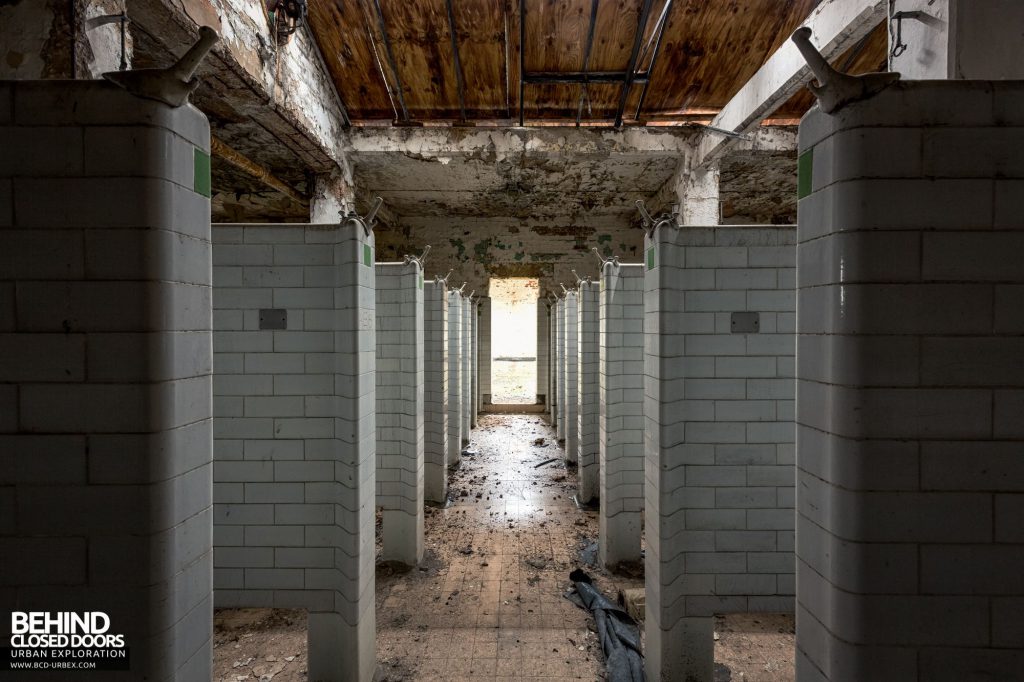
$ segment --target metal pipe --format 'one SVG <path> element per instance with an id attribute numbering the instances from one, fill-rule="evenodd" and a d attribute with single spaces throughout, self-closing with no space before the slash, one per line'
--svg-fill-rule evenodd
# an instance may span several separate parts
<path id="1" fill-rule="evenodd" d="M 623 113 L 631 87 L 634 81 L 636 65 L 641 43 L 643 39 L 653 0 L 643 0 L 636 33 L 620 95 L 620 99 L 616 114 L 614 126 L 617 128 L 621 127 Z"/>
<path id="2" fill-rule="evenodd" d="M 447 13 L 451 37 L 451 42 L 453 53 L 453 60 L 457 78 L 458 92 L 461 120 L 464 124 L 466 121 L 466 113 L 464 91 L 464 82 L 456 32 L 453 5 L 453 0 L 446 0 Z"/>
<path id="3" fill-rule="evenodd" d="M 381 7 L 379 0 L 373 0 L 373 4 L 377 15 L 379 27 L 385 46 L 385 50 L 389 65 L 394 75 L 397 94 L 402 111 L 402 121 L 409 122 L 409 115 L 404 98 L 404 92 L 390 40 L 387 31 Z"/>
<path id="4" fill-rule="evenodd" d="M 667 16 L 673 2 L 673 0 L 667 0 L 660 19 L 659 20 L 660 29 L 656 27 L 657 33 L 657 37 L 647 70 L 648 77 L 653 73 L 656 62 L 659 55 L 663 37 L 667 23 Z M 634 118 L 639 119 L 640 115 L 650 83 L 650 77 L 644 80 L 641 93 L 635 113 Z"/>
<path id="5" fill-rule="evenodd" d="M 308 205 L 308 199 L 289 185 L 275 176 L 269 169 L 253 161 L 232 148 L 217 137 L 211 136 L 211 150 L 212 154 L 251 176 L 273 189 L 302 205 Z"/>
<path id="6" fill-rule="evenodd" d="M 570 84 L 593 83 L 621 83 L 627 74 L 625 71 L 606 71 L 600 72 L 569 71 L 565 72 L 533 72 L 525 74 L 524 81 L 529 84 Z M 635 75 L 633 83 L 645 83 L 648 77 L 646 73 L 642 72 Z"/>

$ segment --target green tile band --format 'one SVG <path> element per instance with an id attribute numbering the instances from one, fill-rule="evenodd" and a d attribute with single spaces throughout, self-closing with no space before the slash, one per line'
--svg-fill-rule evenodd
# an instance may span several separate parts
<path id="1" fill-rule="evenodd" d="M 372 267 L 373 263 L 372 254 L 372 250 L 369 244 L 363 244 L 363 264 L 368 267 Z"/>
<path id="2" fill-rule="evenodd" d="M 653 246 L 647 250 L 647 269 L 652 270 L 656 267 L 655 262 L 655 247 Z"/>
<path id="3" fill-rule="evenodd" d="M 813 147 L 799 156 L 798 161 L 798 199 L 802 199 L 809 195 L 812 191 L 813 159 Z"/>
<path id="4" fill-rule="evenodd" d="M 212 196 L 211 168 L 211 156 L 197 147 L 194 147 L 194 191 L 203 196 L 209 198 Z"/>

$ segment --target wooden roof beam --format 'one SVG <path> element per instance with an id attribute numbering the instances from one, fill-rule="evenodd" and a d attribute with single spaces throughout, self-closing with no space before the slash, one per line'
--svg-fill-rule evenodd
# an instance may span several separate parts
<path id="1" fill-rule="evenodd" d="M 795 44 L 788 39 L 732 98 L 710 124 L 716 128 L 743 133 L 756 127 L 811 79 L 811 73 Z M 887 17 L 887 0 L 823 0 L 801 25 L 812 29 L 812 40 L 826 59 L 833 60 L 855 45 Z M 707 130 L 698 142 L 694 167 L 704 167 L 720 157 L 724 151 L 735 143 L 735 138 Z"/>

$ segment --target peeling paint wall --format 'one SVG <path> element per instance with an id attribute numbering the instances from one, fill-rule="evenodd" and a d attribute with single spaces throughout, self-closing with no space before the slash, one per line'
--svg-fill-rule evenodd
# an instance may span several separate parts
<path id="1" fill-rule="evenodd" d="M 96 25 L 95 18 L 120 13 L 124 10 L 126 0 L 75 0 L 76 18 L 74 32 L 71 28 L 71 4 L 65 0 L 4 0 L 0 6 L 0 79 L 26 80 L 25 79 L 71 78 L 72 31 L 76 36 L 76 73 L 79 78 L 99 78 L 103 72 L 119 69 L 120 61 L 120 28 L 117 23 Z M 126 59 L 130 68 L 132 57 L 133 41 L 129 27 L 126 31 Z"/>
<path id="2" fill-rule="evenodd" d="M 769 153 L 740 152 L 724 157 L 721 162 L 719 194 L 723 224 L 797 224 L 797 156 L 795 150 Z"/>
<path id="3" fill-rule="evenodd" d="M 457 288 L 464 281 L 468 282 L 466 291 L 486 292 L 491 277 L 537 277 L 540 281 L 541 296 L 550 291 L 561 291 L 560 282 L 568 286 L 577 282 L 572 269 L 581 277 L 591 276 L 596 279 L 599 274 L 598 261 L 591 249 L 598 248 L 605 257 L 617 256 L 624 262 L 641 262 L 643 231 L 609 217 L 588 225 L 574 225 L 503 218 L 461 218 L 405 217 L 400 228 L 376 229 L 378 259 L 382 261 L 397 260 L 407 254 L 420 253 L 427 244 L 433 246 L 425 267 L 427 279 L 443 276 L 454 267 L 449 283 Z"/>

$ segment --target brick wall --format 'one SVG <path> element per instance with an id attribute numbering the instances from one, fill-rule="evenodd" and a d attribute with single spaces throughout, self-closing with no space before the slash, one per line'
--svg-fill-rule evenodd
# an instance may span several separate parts
<path id="1" fill-rule="evenodd" d="M 448 376 L 449 372 L 448 295 L 446 283 L 442 280 L 433 280 L 424 283 L 424 354 L 425 358 L 424 391 L 425 414 L 424 419 L 425 436 L 424 459 L 424 496 L 428 502 L 443 504 L 447 497 L 448 427 Z"/>
<path id="2" fill-rule="evenodd" d="M 1014 679 L 1019 677 L 1024 636 L 1021 625 L 1024 555 L 1024 362 L 1024 156 L 1024 88 L 1020 82 L 905 81 L 830 118 L 812 109 L 800 130 L 798 426 L 798 675 L 801 680 L 899 679 L 904 680 Z"/>
<path id="3" fill-rule="evenodd" d="M 330 225 L 224 225 L 214 229 L 214 450 L 215 596 L 218 607 L 268 606 L 310 609 L 310 678 L 328 675 L 320 666 L 343 666 L 354 679 L 363 679 L 374 658 L 375 337 L 375 291 L 372 236 L 365 237 L 361 228 Z M 261 310 L 268 320 L 272 310 L 285 310 L 284 329 L 261 329 Z M 324 655 L 325 646 L 346 651 L 340 662 Z"/>
<path id="4" fill-rule="evenodd" d="M 210 677 L 212 620 L 211 465 L 211 341 L 210 208 L 202 162 L 209 158 L 209 129 L 205 117 L 191 106 L 176 109 L 135 97 L 106 82 L 32 81 L 0 83 L 0 347 L 0 564 L 0 609 L 7 611 L 105 611 L 111 619 L 111 632 L 124 634 L 131 654 L 131 677 L 160 680 Z M 9 633 L 10 619 L 4 616 L 0 632 Z M 80 673 L 80 679 L 99 679 L 103 674 Z"/>
<path id="5" fill-rule="evenodd" d="M 644 287 L 643 266 L 638 264 L 608 264 L 603 268 L 599 297 L 599 482 L 601 505 L 599 516 L 600 541 L 599 548 L 602 563 L 613 567 L 621 561 L 641 561 L 641 533 L 643 525 L 644 485 L 643 355 Z"/>
<path id="6" fill-rule="evenodd" d="M 795 230 L 791 227 L 770 228 L 721 226 L 712 228 L 659 228 L 647 242 L 646 265 L 645 413 L 648 636 L 655 670 L 663 674 L 697 670 L 711 676 L 711 614 L 730 612 L 794 610 L 794 472 Z M 756 332 L 745 331 L 739 315 L 757 314 Z"/>

